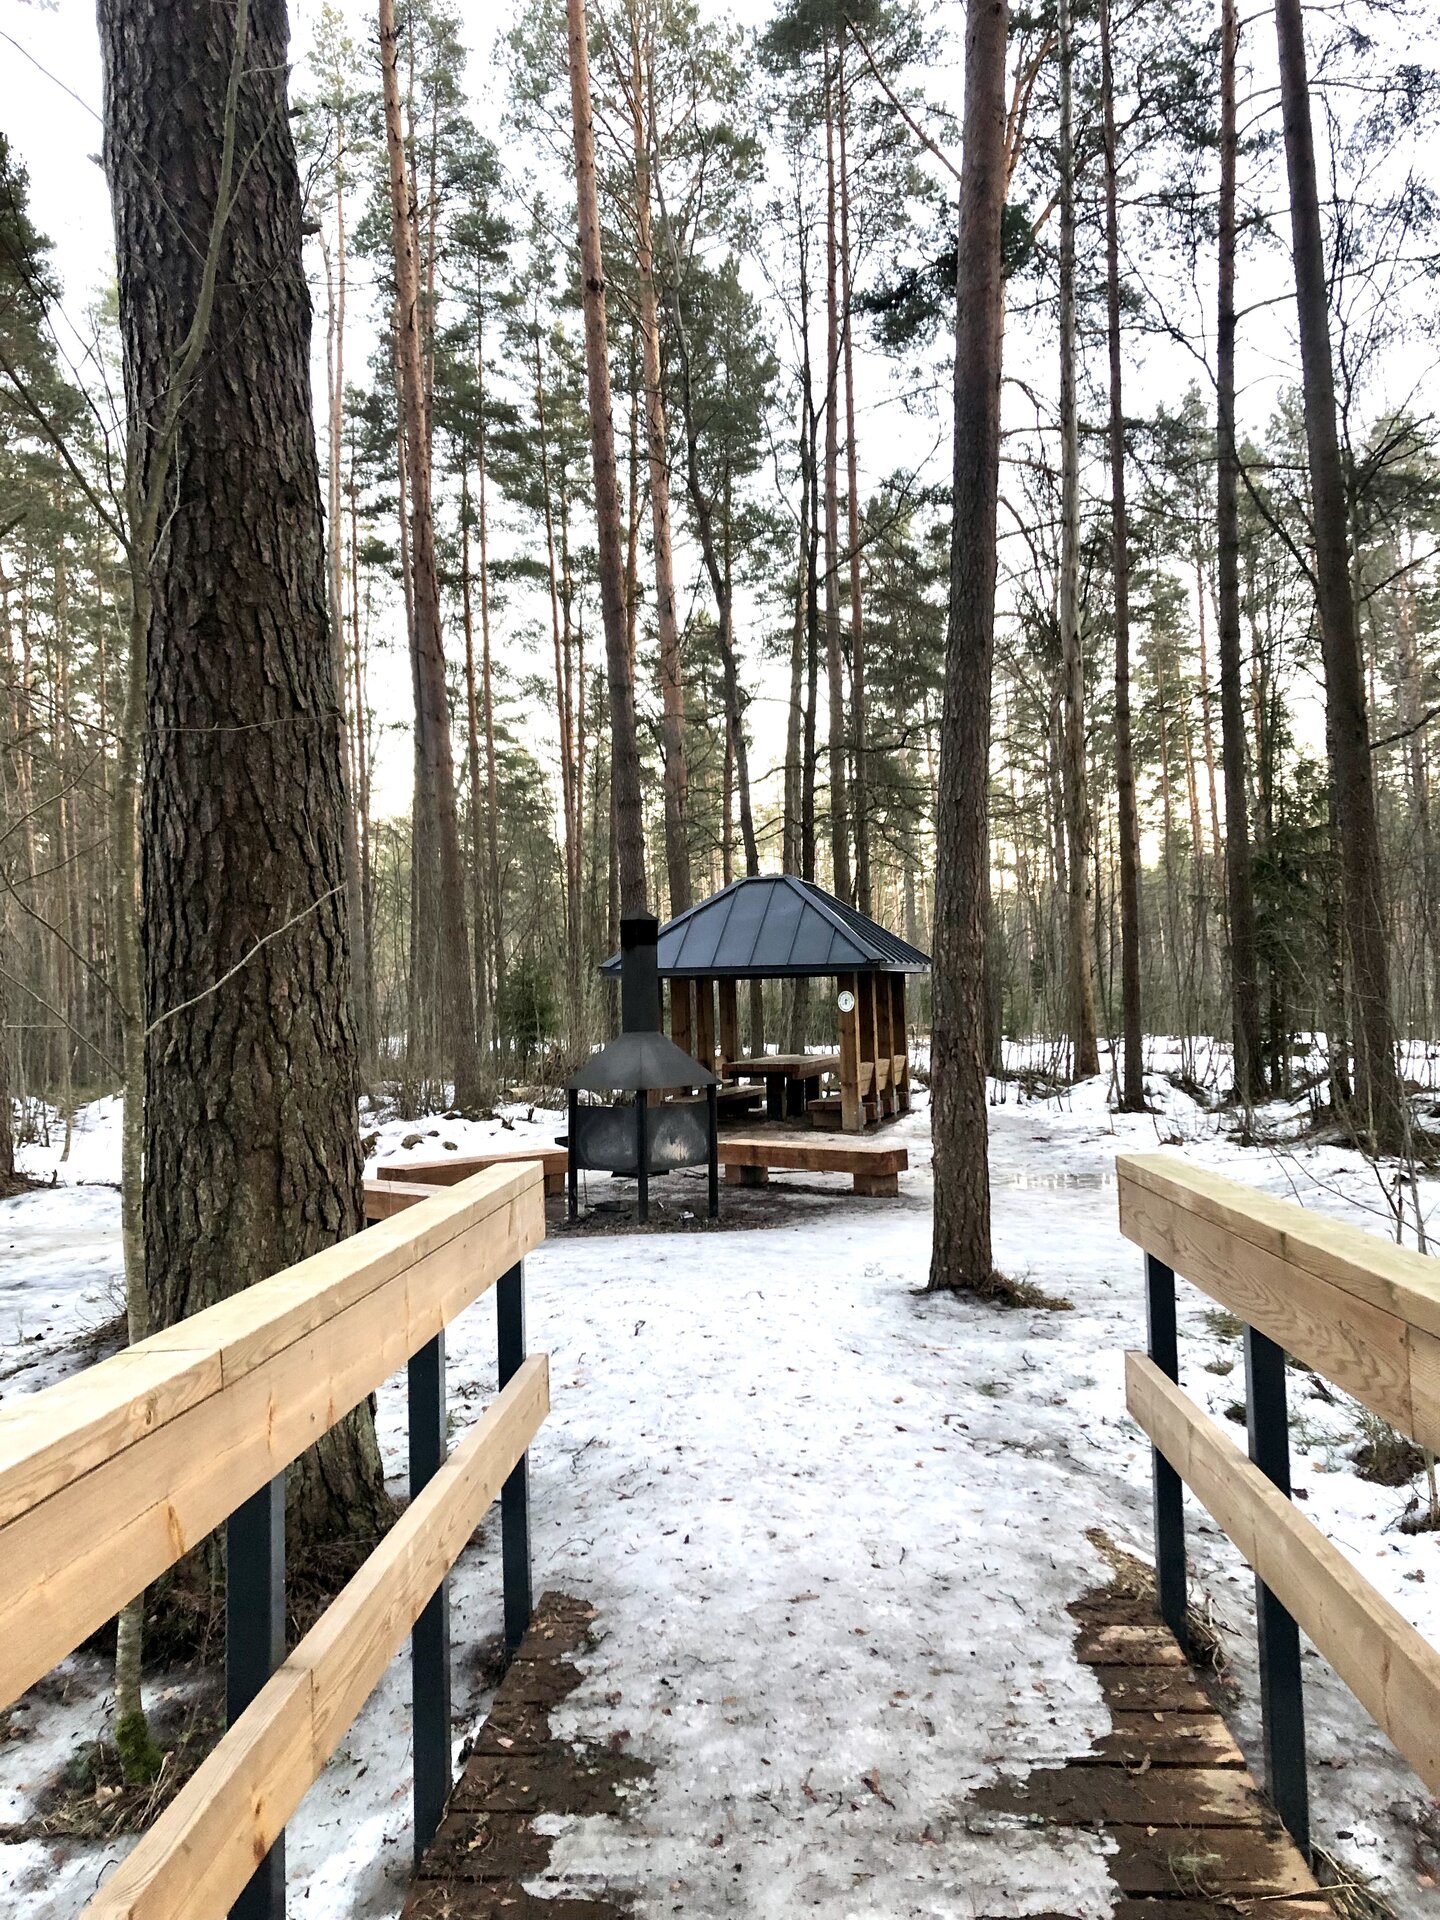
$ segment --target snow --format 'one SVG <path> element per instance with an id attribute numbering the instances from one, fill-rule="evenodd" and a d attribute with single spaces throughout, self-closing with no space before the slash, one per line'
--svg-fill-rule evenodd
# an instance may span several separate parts
<path id="1" fill-rule="evenodd" d="M 536 1583 L 583 1595 L 598 1608 L 599 1645 L 556 1725 L 601 1746 L 612 1736 L 655 1769 L 625 1818 L 553 1819 L 554 1857 L 536 1892 L 639 1889 L 642 1914 L 1031 1915 L 1062 1908 L 1084 1920 L 1111 1910 L 1101 1839 L 973 1821 L 966 1800 L 985 1781 L 1080 1754 L 1109 1723 L 1092 1675 L 1075 1661 L 1067 1602 L 1106 1575 L 1087 1528 L 1149 1553 L 1149 1450 L 1123 1410 L 1122 1351 L 1144 1341 L 1139 1256 L 1115 1227 L 1114 1155 L 1168 1141 L 1231 1176 L 1394 1233 L 1387 1191 L 1356 1154 L 1287 1140 L 1300 1106 L 1258 1114 L 1274 1144 L 1239 1148 L 1204 1102 L 1161 1075 L 1185 1073 L 1192 1088 L 1223 1081 L 1224 1055 L 1153 1045 L 1152 1116 L 1111 1116 L 1108 1075 L 1042 1100 L 997 1084 L 991 1114 L 997 1260 L 1070 1302 L 1073 1312 L 1000 1312 L 921 1290 L 929 1261 L 931 1172 L 925 1112 L 898 1123 L 912 1156 L 898 1203 L 832 1192 L 797 1217 L 781 1196 L 814 1181 L 777 1175 L 777 1225 L 762 1231 L 554 1237 L 526 1262 L 530 1344 L 551 1352 L 553 1411 L 531 1454 Z M 399 1911 L 409 1860 L 408 1663 L 400 1656 L 289 1829 L 292 1910 L 324 1920 L 376 1920 Z M 72 1184 L 4 1204 L 0 1229 L 7 1398 L 73 1363 L 75 1334 L 105 1315 L 118 1266 L 116 1195 Z M 1340 1682 L 1310 1653 L 1307 1680 L 1316 1835 L 1386 1887 L 1402 1914 L 1440 1914 L 1440 1896 L 1421 1885 L 1416 1823 L 1435 1820 L 1430 1799 Z M 1296 1486 L 1308 1513 L 1428 1638 L 1440 1645 L 1440 1536 L 1397 1532 L 1411 1490 L 1372 1487 L 1353 1472 L 1354 1407 L 1292 1374 Z M 1239 1682 L 1236 1734 L 1259 1765 L 1252 1580 L 1233 1549 L 1189 1507 L 1197 1592 L 1210 1603 Z M 0 1818 L 19 1818 L 35 1785 L 108 1710 L 103 1673 L 69 1661 L 67 1705 L 34 1697 L 31 1737 L 0 1744 Z M 499 1629 L 498 1528 L 488 1525 L 452 1581 L 458 1739 L 487 1704 L 474 1649 Z M 509 1108 L 495 1122 L 364 1120 L 385 1160 L 554 1139 L 562 1114 Z M 0 1848 L 0 1883 L 38 1920 L 76 1913 L 108 1854 L 34 1845 Z M 1190 1392 L 1220 1417 L 1242 1394 L 1238 1349 L 1194 1289 L 1181 1286 L 1182 1366 Z M 477 1415 L 494 1387 L 494 1312 L 483 1301 L 451 1327 L 448 1372 L 455 1430 Z M 61 1179 L 113 1177 L 114 1111 L 84 1115 Z M 402 1462 L 404 1391 L 394 1382 L 380 1396 L 381 1443 L 391 1472 Z M 1420 1178 L 1421 1206 L 1440 1203 L 1440 1182 Z M 15 1354 L 11 1329 L 42 1336 Z"/>

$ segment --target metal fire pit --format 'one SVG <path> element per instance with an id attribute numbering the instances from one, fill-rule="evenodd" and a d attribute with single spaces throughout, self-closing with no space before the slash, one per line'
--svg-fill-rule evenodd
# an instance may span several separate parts
<path id="1" fill-rule="evenodd" d="M 709 1165 L 709 1218 L 716 1219 L 719 1211 L 717 1082 L 715 1075 L 659 1032 L 659 987 L 656 960 L 657 921 L 649 915 L 627 917 L 622 923 L 622 1034 L 592 1057 L 568 1083 L 568 1213 L 572 1220 L 578 1216 L 578 1175 L 583 1169 L 637 1178 L 639 1221 L 648 1221 L 649 1179 L 683 1167 Z M 650 1092 L 703 1089 L 705 1098 L 650 1104 Z M 630 1094 L 633 1100 L 580 1105 L 581 1092 Z"/>

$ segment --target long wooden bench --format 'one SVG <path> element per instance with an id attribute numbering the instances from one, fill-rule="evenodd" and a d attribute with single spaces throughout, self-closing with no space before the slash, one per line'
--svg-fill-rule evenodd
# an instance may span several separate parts
<path id="1" fill-rule="evenodd" d="M 410 1182 L 393 1179 L 367 1179 L 364 1184 L 364 1216 L 368 1225 L 390 1218 L 423 1200 L 447 1190 L 439 1183 Z"/>
<path id="2" fill-rule="evenodd" d="M 544 1190 L 547 1198 L 563 1196 L 568 1154 L 563 1147 L 518 1142 L 515 1146 L 474 1153 L 455 1153 L 433 1158 L 379 1163 L 374 1172 L 379 1180 L 438 1186 L 453 1186 L 478 1171 L 538 1159 L 544 1167 Z"/>
<path id="3" fill-rule="evenodd" d="M 720 1136 L 718 1157 L 729 1184 L 752 1186 L 767 1184 L 769 1171 L 836 1172 L 852 1174 L 855 1193 L 876 1197 L 892 1197 L 898 1194 L 898 1174 L 909 1169 L 907 1148 L 887 1141 L 842 1136 L 818 1137 L 814 1134 L 756 1131 L 752 1133 Z"/>

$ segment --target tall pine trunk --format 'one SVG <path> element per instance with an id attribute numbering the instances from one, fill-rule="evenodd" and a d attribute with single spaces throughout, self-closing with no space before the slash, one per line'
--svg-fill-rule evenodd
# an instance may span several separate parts
<path id="1" fill-rule="evenodd" d="M 1075 267 L 1076 226 L 1073 121 L 1073 36 L 1069 0 L 1060 0 L 1060 263 L 1059 267 L 1060 355 L 1061 542 L 1059 612 L 1064 707 L 1062 773 L 1067 849 L 1067 965 L 1072 1074 L 1079 1080 L 1098 1073 L 1098 1043 L 1092 955 L 1091 817 L 1086 762 L 1085 665 L 1079 606 L 1080 526 Z"/>
<path id="2" fill-rule="evenodd" d="M 612 784 L 621 915 L 645 912 L 647 889 L 640 768 L 633 685 L 626 629 L 625 569 L 613 420 L 606 311 L 584 0 L 566 0 L 566 6 L 590 429 L 595 488 L 599 578 L 605 638 L 611 733 Z"/>
<path id="3" fill-rule="evenodd" d="M 101 0 L 99 21 L 105 81 L 105 154 L 111 189 L 132 461 L 126 491 L 156 513 L 139 527 L 131 574 L 139 596 L 146 746 L 140 792 L 144 1081 L 144 1262 L 152 1320 L 164 1327 L 353 1233 L 362 1221 L 357 1061 L 346 915 L 342 755 L 309 367 L 311 311 L 301 261 L 301 197 L 286 102 L 287 20 L 279 0 L 252 6 L 243 76 L 232 58 L 243 15 L 196 0 Z M 389 1513 L 371 1415 L 362 1404 L 291 1471 L 290 1510 L 306 1543 L 372 1537 Z M 173 240 L 217 232 L 217 199 L 231 159 L 235 185 L 213 253 Z M 199 315 L 213 290 L 213 332 L 225 349 L 188 357 Z M 118 885 L 127 885 L 129 836 L 120 833 Z M 139 1149 L 127 1126 L 127 1163 Z"/>
<path id="4" fill-rule="evenodd" d="M 1141 986 L 1140 846 L 1131 720 L 1129 587 L 1130 575 L 1121 348 L 1118 213 L 1118 161 L 1114 92 L 1110 0 L 1100 0 L 1104 150 L 1108 361 L 1109 365 L 1109 452 L 1111 476 L 1111 548 L 1115 642 L 1114 721 L 1118 830 L 1123 1070 L 1120 1091 L 1120 1109 L 1139 1113 L 1145 1104 Z"/>
<path id="5" fill-rule="evenodd" d="M 988 1160 L 986 956 L 989 884 L 989 757 L 995 600 L 1004 292 L 1001 235 L 1005 190 L 1007 0 L 970 0 L 966 31 L 964 138 L 957 250 L 953 502 L 940 773 L 936 811 L 932 1058 L 935 1207 L 930 1287 L 995 1291 L 1004 1285 L 993 1268 Z"/>
<path id="6" fill-rule="evenodd" d="M 342 103 L 337 100 L 333 178 L 336 224 L 336 247 L 333 275 L 327 246 L 325 257 L 329 319 L 327 330 L 328 476 L 326 527 L 333 641 L 336 652 L 336 678 L 344 748 L 342 767 L 345 783 L 344 832 L 352 975 L 355 996 L 359 1050 L 362 1065 L 370 1059 L 372 1036 L 363 888 L 355 798 L 356 781 L 347 708 L 348 679 L 345 650 L 343 530 L 341 471 L 343 442 L 344 352 L 348 271 L 347 266 L 344 186 L 344 128 Z"/>
<path id="7" fill-rule="evenodd" d="M 832 873 L 833 892 L 848 904 L 852 891 L 846 770 L 846 730 L 844 704 L 844 672 L 839 601 L 838 425 L 840 374 L 838 256 L 834 77 L 828 36 L 825 45 L 824 104 L 826 152 L 826 383 L 825 410 L 825 612 Z"/>
<path id="8" fill-rule="evenodd" d="M 1319 208 L 1301 0 L 1275 0 L 1310 483 L 1315 579 L 1326 690 L 1326 735 L 1341 868 L 1354 1011 L 1356 1125 L 1375 1151 L 1398 1152 L 1406 1142 L 1390 999 L 1384 885 L 1365 696 L 1349 560 L 1346 493 L 1338 438 L 1322 228 Z"/>
<path id="9" fill-rule="evenodd" d="M 416 729 L 420 778 L 436 840 L 438 968 L 444 1043 L 452 1060 L 456 1103 L 462 1107 L 478 1106 L 484 1091 L 476 1036 L 469 939 L 464 904 L 465 889 L 441 623 L 439 582 L 435 550 L 426 382 L 415 231 L 402 134 L 394 0 L 379 0 L 379 29 L 398 322 L 398 354 L 411 505 L 410 538 L 415 628 Z"/>
<path id="10" fill-rule="evenodd" d="M 684 693 L 672 545 L 667 434 L 654 271 L 651 195 L 651 156 L 655 145 L 650 48 L 642 49 L 638 17 L 632 16 L 631 114 L 636 175 L 637 265 L 640 328 L 643 342 L 643 377 L 662 706 L 663 791 L 666 867 L 672 917 L 692 905 L 688 819 L 688 779 L 684 726 Z"/>
<path id="11" fill-rule="evenodd" d="M 1217 618 L 1221 706 L 1221 735 L 1226 817 L 1225 852 L 1236 1098 L 1246 1107 L 1262 1096 L 1264 1088 L 1256 919 L 1253 885 L 1247 773 L 1248 747 L 1242 667 L 1239 564 L 1238 461 L 1235 429 L 1236 263 L 1237 164 L 1236 75 L 1239 29 L 1237 0 L 1221 0 L 1218 250 L 1217 404 Z"/>
<path id="12" fill-rule="evenodd" d="M 846 433 L 848 561 L 851 627 L 851 727 L 853 758 L 851 809 L 853 814 L 857 905 L 869 915 L 873 906 L 869 839 L 864 636 L 859 495 L 853 356 L 852 260 L 850 238 L 848 99 L 842 36 L 838 58 L 838 105 L 840 248 Z"/>

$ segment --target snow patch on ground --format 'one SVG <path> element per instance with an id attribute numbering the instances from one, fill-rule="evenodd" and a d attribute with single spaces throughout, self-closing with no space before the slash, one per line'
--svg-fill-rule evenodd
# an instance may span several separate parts
<path id="1" fill-rule="evenodd" d="M 1070 1314 L 1002 1313 L 920 1293 L 929 1262 L 931 1175 L 926 1115 L 899 1123 L 912 1157 L 898 1203 L 836 1195 L 802 1222 L 764 1231 L 552 1239 L 527 1262 L 530 1344 L 551 1352 L 554 1411 L 531 1456 L 536 1582 L 584 1595 L 598 1607 L 599 1647 L 558 1722 L 598 1742 L 613 1734 L 656 1768 L 631 1822 L 557 1821 L 553 1863 L 538 1891 L 642 1887 L 644 1914 L 868 1915 L 1105 1914 L 1110 1904 L 1099 1838 L 1041 1832 L 971 1833 L 965 1798 L 997 1773 L 1064 1761 L 1109 1724 L 1091 1674 L 1074 1660 L 1067 1602 L 1104 1575 L 1086 1528 L 1148 1553 L 1149 1450 L 1123 1410 L 1122 1351 L 1144 1341 L 1139 1257 L 1115 1227 L 1114 1155 L 1171 1141 L 1219 1171 L 1381 1229 L 1391 1204 L 1371 1168 L 1336 1148 L 1237 1148 L 1199 1092 L 1222 1059 L 1192 1078 L 1178 1046 L 1152 1054 L 1154 1115 L 1111 1116 L 1107 1074 L 1046 1100 L 997 1084 L 990 1118 L 999 1264 L 1074 1302 Z M 289 1845 L 294 1910 L 329 1920 L 397 1913 L 410 1860 L 408 1666 L 402 1654 L 292 1824 Z M 47 1377 L 35 1354 L 61 1355 L 118 1271 L 116 1195 L 69 1186 L 0 1205 L 0 1296 L 7 1396 Z M 1418 1887 L 1413 1832 L 1434 1807 L 1344 1687 L 1311 1655 L 1307 1662 L 1317 1835 L 1386 1884 L 1403 1914 L 1440 1914 L 1440 1896 Z M 1296 1483 L 1310 1515 L 1428 1638 L 1440 1645 L 1440 1536 L 1397 1533 L 1410 1491 L 1371 1487 L 1353 1473 L 1354 1407 L 1295 1373 Z M 18 1818 L 37 1782 L 108 1709 L 103 1674 L 78 1660 L 62 1669 L 71 1701 L 36 1700 L 31 1737 L 0 1745 L 0 1817 Z M 1226 1541 L 1191 1507 L 1192 1555 L 1240 1681 L 1236 1731 L 1257 1763 L 1252 1579 Z M 488 1700 L 472 1654 L 500 1625 L 498 1529 L 488 1525 L 453 1579 L 458 1739 Z M 505 1121 L 365 1121 L 386 1160 L 554 1139 L 562 1114 L 507 1108 Z M 0 1849 L 0 1879 L 38 1920 L 76 1913 L 103 1862 L 94 1850 Z M 1199 1293 L 1180 1288 L 1186 1386 L 1220 1418 L 1244 1394 L 1237 1344 Z M 477 1417 L 494 1388 L 494 1313 L 483 1300 L 451 1328 L 449 1379 L 455 1430 Z M 101 1176 L 114 1111 L 78 1131 L 64 1178 Z M 400 1472 L 404 1386 L 394 1381 L 379 1396 L 386 1468 Z M 1440 1181 L 1420 1181 L 1422 1212 L 1440 1202 Z M 16 1353 L 11 1327 L 42 1334 Z"/>

